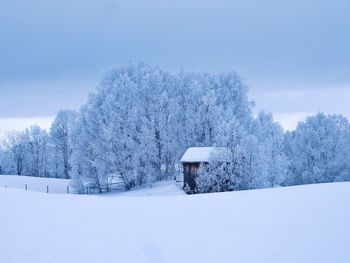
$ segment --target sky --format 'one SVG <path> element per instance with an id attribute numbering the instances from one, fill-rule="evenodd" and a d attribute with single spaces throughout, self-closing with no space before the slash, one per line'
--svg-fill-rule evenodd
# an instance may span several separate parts
<path id="1" fill-rule="evenodd" d="M 249 98 L 256 103 L 254 112 L 264 109 L 274 114 L 275 119 L 281 123 L 286 130 L 294 129 L 297 122 L 312 114 L 319 112 L 342 114 L 350 118 L 350 0 L 326 0 L 264 0 L 211 0 L 150 0 L 146 1 L 126 0 L 68 0 L 30 0 L 1 0 L 0 5 L 0 130 L 21 129 L 35 123 L 47 129 L 59 109 L 69 108 L 78 110 L 96 86 L 104 70 L 113 65 L 124 65 L 130 62 L 143 62 L 172 71 L 184 70 L 218 72 L 223 71 L 237 71 L 244 79 L 249 88 Z"/>

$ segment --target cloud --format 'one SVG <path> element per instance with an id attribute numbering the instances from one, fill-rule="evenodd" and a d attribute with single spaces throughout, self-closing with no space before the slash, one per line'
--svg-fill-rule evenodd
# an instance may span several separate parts
<path id="1" fill-rule="evenodd" d="M 245 76 L 256 75 L 269 76 L 272 82 L 277 75 L 288 78 L 313 79 L 349 80 L 350 56 L 350 38 L 348 26 L 350 22 L 350 4 L 349 0 L 319 1 L 289 0 L 282 1 L 276 0 L 257 1 L 249 0 L 230 1 L 226 0 L 209 1 L 195 0 L 190 1 L 184 0 L 173 1 L 155 0 L 146 1 L 128 0 L 113 1 L 109 0 L 91 0 L 88 5 L 84 0 L 70 1 L 44 1 L 40 0 L 26 1 L 13 0 L 0 2 L 0 23 L 7 26 L 0 27 L 0 34 L 5 41 L 0 41 L 0 79 L 15 79 L 69 74 L 94 73 L 104 67 L 114 64 L 124 64 L 131 60 L 155 64 L 172 69 L 185 68 L 203 70 L 220 70 L 239 69 Z"/>
<path id="2" fill-rule="evenodd" d="M 53 116 L 49 116 L 45 117 L 40 117 L 20 118 L 0 118 L 0 134 L 3 134 L 9 131 L 16 130 L 24 130 L 32 125 L 37 125 L 42 128 L 47 130 L 48 131 L 55 117 Z"/>
<path id="3" fill-rule="evenodd" d="M 285 131 L 291 131 L 295 130 L 299 122 L 305 121 L 305 119 L 309 116 L 313 115 L 316 113 L 304 112 L 295 112 L 293 113 L 275 113 L 273 114 L 274 120 L 275 121 L 281 124 L 281 125 Z"/>
<path id="4" fill-rule="evenodd" d="M 0 81 L 0 89 L 1 93 L 0 100 L 0 118 L 28 117 L 39 116 L 53 116 L 61 109 L 70 108 L 68 109 L 78 110 L 82 104 L 86 102 L 89 92 L 93 92 L 98 82 L 98 77 L 85 76 L 81 76 L 80 79 L 78 77 L 56 78 L 36 80 L 23 80 L 3 82 Z"/>
<path id="5" fill-rule="evenodd" d="M 256 102 L 255 111 L 265 110 L 274 113 L 293 113 L 298 114 L 302 112 L 312 113 L 323 112 L 330 114 L 341 114 L 350 118 L 350 109 L 349 105 L 350 97 L 350 83 L 342 85 L 323 85 L 307 84 L 291 86 L 287 84 L 282 88 L 278 85 L 272 83 L 270 87 L 257 83 L 249 90 L 249 97 Z"/>

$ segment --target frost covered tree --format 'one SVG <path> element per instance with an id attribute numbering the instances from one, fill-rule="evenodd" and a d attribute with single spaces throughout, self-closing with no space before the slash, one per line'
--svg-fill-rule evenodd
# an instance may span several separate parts
<path id="1" fill-rule="evenodd" d="M 229 163 L 227 171 L 232 178 L 233 184 L 233 189 L 238 190 L 256 188 L 258 187 L 255 182 L 260 173 L 261 162 L 257 139 L 254 135 L 249 132 L 248 128 L 245 127 L 245 125 L 236 119 L 232 119 L 225 128 L 226 132 L 225 139 L 226 137 L 226 143 L 225 145 L 228 149 L 228 163 Z"/>
<path id="2" fill-rule="evenodd" d="M 32 126 L 24 131 L 15 131 L 7 133 L 3 143 L 4 147 L 2 161 L 4 166 L 9 174 L 24 175 L 42 177 L 49 177 L 48 150 L 48 145 L 49 137 L 46 131 L 37 126 Z"/>
<path id="3" fill-rule="evenodd" d="M 20 175 L 22 175 L 25 166 L 27 149 L 27 142 L 28 142 L 26 133 L 22 131 L 14 131 L 6 133 L 3 143 L 3 144 L 5 148 L 13 162 L 14 166 L 14 170 L 15 174 Z"/>
<path id="4" fill-rule="evenodd" d="M 270 187 L 279 186 L 283 184 L 286 179 L 288 165 L 288 161 L 287 157 L 284 152 L 284 134 L 282 128 L 279 124 L 274 122 L 271 114 L 260 112 L 257 117 L 254 123 L 254 134 L 256 137 L 259 145 L 260 173 L 255 179 L 256 184 L 256 188 L 265 187 Z"/>
<path id="5" fill-rule="evenodd" d="M 196 179 L 197 192 L 216 192 L 249 189 L 259 187 L 255 184 L 256 177 L 259 176 L 260 164 L 258 145 L 256 137 L 248 133 L 247 128 L 237 119 L 233 118 L 230 122 L 224 124 L 220 127 L 224 130 L 221 133 L 222 138 L 220 138 L 221 144 L 225 147 L 216 148 L 220 157 L 221 161 L 212 161 L 202 167 L 201 168 Z"/>
<path id="6" fill-rule="evenodd" d="M 30 128 L 26 129 L 25 134 L 26 142 L 25 140 L 26 148 L 25 146 L 26 153 L 25 151 L 26 157 L 26 175 L 41 177 L 48 177 L 48 160 L 47 149 L 49 140 L 49 136 L 46 131 L 37 126 L 31 126 Z"/>
<path id="7" fill-rule="evenodd" d="M 11 153 L 7 148 L 3 147 L 0 146 L 0 162 L 1 172 L 0 174 L 7 174 L 11 175 L 12 174 L 16 174 L 16 169 L 14 159 Z"/>
<path id="8" fill-rule="evenodd" d="M 51 164 L 54 168 L 55 177 L 62 177 L 67 179 L 70 178 L 70 172 L 71 168 L 70 159 L 72 152 L 72 146 L 71 144 L 74 125 L 76 124 L 78 116 L 77 112 L 70 110 L 60 110 L 51 126 L 50 133 L 50 137 L 53 149 L 52 150 L 52 164 Z"/>
<path id="9" fill-rule="evenodd" d="M 328 182 L 350 180 L 350 151 L 350 139 L 349 141 L 350 126 L 348 120 L 344 117 L 337 115 L 327 115 L 320 113 L 315 116 L 309 117 L 305 121 L 299 124 L 295 132 L 287 135 L 286 141 L 285 150 L 290 160 L 289 170 L 289 174 L 292 184 L 302 184 Z"/>
<path id="10" fill-rule="evenodd" d="M 242 123 L 238 119 L 233 119 L 227 123 L 222 123 L 219 127 L 223 130 L 220 144 L 225 146 L 223 155 L 226 155 L 226 162 L 213 162 L 201 169 L 196 180 L 198 188 L 198 192 L 219 191 L 237 190 L 263 188 L 278 186 L 282 184 L 286 178 L 288 160 L 284 152 L 284 135 L 281 127 L 273 121 L 271 114 L 261 112 L 256 119 L 250 122 Z"/>
<path id="11" fill-rule="evenodd" d="M 87 108 L 82 111 L 79 117 L 77 124 L 73 132 L 73 137 L 72 144 L 73 150 L 71 158 L 72 166 L 71 176 L 73 185 L 77 191 L 82 193 L 85 192 L 85 183 L 87 182 L 97 187 L 100 192 L 101 190 L 101 185 L 103 182 L 103 178 L 101 178 L 105 173 L 98 174 L 98 158 L 102 158 L 104 156 L 99 154 L 99 145 L 96 139 L 98 135 L 96 129 L 96 125 L 94 122 L 88 121 L 90 112 Z"/>

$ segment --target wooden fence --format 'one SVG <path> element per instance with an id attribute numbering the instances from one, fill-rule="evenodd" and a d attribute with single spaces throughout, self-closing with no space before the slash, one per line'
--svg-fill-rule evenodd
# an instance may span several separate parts
<path id="1" fill-rule="evenodd" d="M 116 183 L 112 183 L 104 185 L 99 186 L 101 187 L 93 186 L 89 186 L 85 187 L 85 194 L 91 194 L 106 193 L 114 191 L 124 191 L 125 189 L 124 184 L 123 182 L 120 182 Z"/>
<path id="2" fill-rule="evenodd" d="M 46 185 L 46 187 L 44 191 L 41 191 L 35 190 L 33 191 L 39 192 L 43 192 L 50 193 L 50 189 L 49 185 Z M 66 189 L 65 193 L 68 194 L 70 193 L 70 188 L 68 184 L 66 187 Z M 28 188 L 28 184 L 24 184 L 24 190 L 26 190 L 27 192 L 28 189 L 31 190 Z M 6 185 L 4 185 L 4 188 L 8 188 L 8 186 Z M 19 189 L 18 187 L 14 187 L 15 189 Z"/>
<path id="3" fill-rule="evenodd" d="M 106 193 L 114 191 L 124 191 L 125 189 L 124 185 L 121 181 L 117 183 L 112 183 L 104 185 L 99 186 L 101 187 L 92 186 L 88 186 L 84 188 L 85 194 L 93 194 Z M 43 185 L 42 191 L 38 190 L 38 187 L 34 187 L 37 189 L 33 190 L 39 192 L 54 193 L 58 193 L 56 192 L 51 192 L 50 185 Z M 71 190 L 69 185 L 67 185 L 64 193 L 63 191 L 59 192 L 62 194 L 63 193 L 70 194 Z M 23 188 L 25 190 L 31 190 L 29 185 L 24 183 Z M 5 188 L 8 188 L 8 185 L 4 185 Z M 16 187 L 14 187 L 18 189 L 20 188 Z"/>

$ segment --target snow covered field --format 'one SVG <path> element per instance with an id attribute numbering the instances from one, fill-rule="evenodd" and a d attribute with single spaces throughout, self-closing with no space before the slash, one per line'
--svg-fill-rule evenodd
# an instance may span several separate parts
<path id="1" fill-rule="evenodd" d="M 67 187 L 70 183 L 69 179 L 44 178 L 25 176 L 3 175 L 0 175 L 0 188 L 6 187 L 20 189 L 24 190 L 27 184 L 27 190 L 30 191 L 42 192 L 47 193 L 47 186 L 49 186 L 49 193 L 62 193 L 67 194 Z"/>
<path id="2" fill-rule="evenodd" d="M 183 183 L 179 183 L 177 184 L 173 182 L 175 181 L 166 181 L 164 182 L 159 182 L 152 185 L 152 187 L 136 189 L 133 189 L 129 191 L 121 192 L 114 192 L 106 194 L 106 196 L 109 196 L 114 197 L 115 195 L 122 196 L 131 196 L 135 197 L 140 196 L 138 197 L 149 196 L 165 196 L 182 195 L 186 195 L 184 191 L 180 190 L 182 187 Z"/>
<path id="3" fill-rule="evenodd" d="M 172 183 L 163 183 L 154 188 L 107 196 L 61 195 L 40 193 L 0 187 L 0 262 L 60 262 L 250 262 L 349 262 L 350 254 L 350 183 L 337 183 L 259 190 L 213 194 L 185 195 Z"/>

